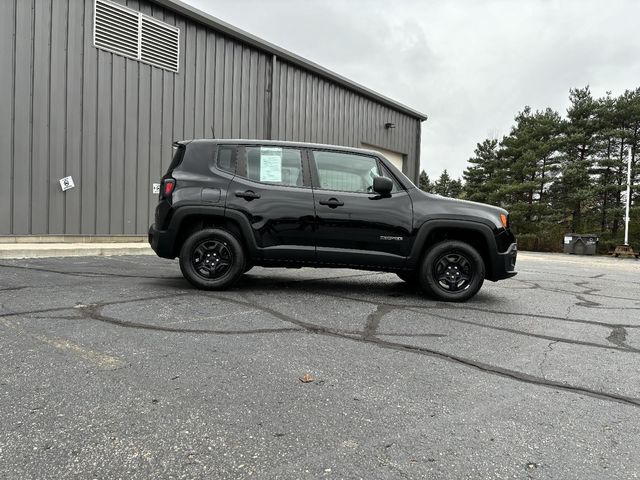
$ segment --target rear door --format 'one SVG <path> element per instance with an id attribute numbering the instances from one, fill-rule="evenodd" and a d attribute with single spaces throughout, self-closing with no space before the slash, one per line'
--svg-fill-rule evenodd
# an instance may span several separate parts
<path id="1" fill-rule="evenodd" d="M 236 175 L 231 182 L 227 196 L 226 208 L 239 212 L 248 220 L 261 259 L 268 261 L 287 262 L 315 262 L 314 223 L 314 209 L 309 167 L 305 159 L 306 154 L 303 149 L 265 145 L 247 145 L 239 147 Z"/>
<path id="2" fill-rule="evenodd" d="M 317 223 L 316 244 L 318 261 L 324 263 L 337 263 L 346 265 L 399 268 L 403 266 L 410 249 L 410 238 L 413 220 L 412 203 L 408 194 L 386 169 L 377 157 L 352 153 L 314 149 L 310 155 Z M 394 182 L 394 188 L 390 196 L 381 196 L 373 191 L 373 178 L 380 175 L 390 177 Z"/>

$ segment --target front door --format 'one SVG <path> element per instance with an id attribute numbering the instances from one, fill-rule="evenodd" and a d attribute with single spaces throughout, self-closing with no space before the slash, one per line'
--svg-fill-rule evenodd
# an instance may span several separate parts
<path id="1" fill-rule="evenodd" d="M 239 148 L 237 173 L 229 187 L 227 197 L 226 208 L 235 210 L 243 214 L 249 221 L 258 250 L 258 255 L 262 260 L 283 262 L 315 262 L 314 228 L 314 206 L 308 166 L 303 160 L 303 153 L 301 149 L 269 146 L 249 145 Z"/>
<path id="2" fill-rule="evenodd" d="M 410 249 L 410 238 L 413 221 L 412 203 L 408 193 L 394 179 L 394 188 L 389 196 L 381 196 L 373 191 L 373 178 L 380 175 L 391 176 L 376 157 L 364 155 L 325 150 L 312 150 L 311 161 L 317 224 L 316 243 L 318 261 L 322 263 L 338 263 L 344 265 L 399 268 L 403 266 Z"/>

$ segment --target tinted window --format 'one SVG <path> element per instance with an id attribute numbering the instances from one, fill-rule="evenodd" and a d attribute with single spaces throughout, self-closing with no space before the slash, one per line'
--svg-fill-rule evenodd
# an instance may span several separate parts
<path id="1" fill-rule="evenodd" d="M 300 150 L 296 149 L 266 146 L 259 147 L 246 147 L 247 178 L 255 181 L 288 186 L 303 186 L 303 180 L 301 154 Z"/>
<path id="2" fill-rule="evenodd" d="M 236 165 L 235 146 L 219 146 L 218 149 L 217 160 L 217 164 L 218 168 L 231 173 L 235 173 L 236 169 Z"/>
<path id="3" fill-rule="evenodd" d="M 318 173 L 319 179 L 319 188 L 323 189 L 354 192 L 362 192 L 367 193 L 373 191 L 373 178 L 379 175 L 378 165 L 376 159 L 372 157 L 337 152 L 319 151 L 315 151 L 313 155 Z"/>

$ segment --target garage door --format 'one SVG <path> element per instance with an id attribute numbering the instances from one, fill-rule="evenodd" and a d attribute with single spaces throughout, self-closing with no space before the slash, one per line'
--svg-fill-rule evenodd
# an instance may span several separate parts
<path id="1" fill-rule="evenodd" d="M 362 148 L 378 151 L 385 157 L 395 166 L 404 173 L 405 172 L 404 165 L 404 155 L 401 153 L 388 150 L 368 144 L 362 143 Z"/>

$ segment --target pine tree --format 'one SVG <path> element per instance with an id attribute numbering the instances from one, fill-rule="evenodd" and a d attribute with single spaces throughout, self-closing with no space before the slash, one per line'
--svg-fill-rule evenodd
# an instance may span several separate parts
<path id="1" fill-rule="evenodd" d="M 492 195 L 496 190 L 495 180 L 496 174 L 498 157 L 497 154 L 498 141 L 494 139 L 487 139 L 481 143 L 478 143 L 474 153 L 476 155 L 468 160 L 469 165 L 463 173 L 464 185 L 464 193 L 466 198 L 473 201 L 492 203 Z"/>
<path id="2" fill-rule="evenodd" d="M 463 184 L 461 179 L 460 178 L 455 180 L 451 180 L 449 188 L 449 196 L 452 198 L 461 198 L 461 197 L 463 193 Z"/>
<path id="3" fill-rule="evenodd" d="M 433 189 L 433 193 L 443 196 L 450 196 L 450 190 L 451 178 L 448 173 L 446 169 L 445 169 L 437 180 L 435 181 Z"/>
<path id="4" fill-rule="evenodd" d="M 590 176 L 593 172 L 594 161 L 597 145 L 598 122 L 596 117 L 597 111 L 597 103 L 593 98 L 588 86 L 581 89 L 571 89 L 569 97 L 571 104 L 567 111 L 567 119 L 564 123 L 564 137 L 561 147 L 562 156 L 560 185 L 560 199 L 570 220 L 571 230 L 576 231 L 583 231 L 583 213 L 590 207 L 589 203 L 595 196 L 595 189 Z"/>
<path id="5" fill-rule="evenodd" d="M 500 192 L 513 207 L 513 218 L 523 226 L 532 222 L 551 221 L 550 216 L 553 212 L 547 195 L 551 180 L 557 175 L 559 158 L 557 152 L 561 136 L 562 124 L 559 114 L 551 109 L 533 112 L 528 106 L 514 118 L 516 122 L 509 135 L 503 139 L 498 157 L 501 159 L 500 168 L 507 170 L 502 176 L 503 187 Z"/>
<path id="6" fill-rule="evenodd" d="M 426 192 L 431 192 L 432 188 L 432 185 L 430 180 L 425 170 L 422 170 L 419 177 L 419 183 L 418 187 L 422 190 Z"/>

